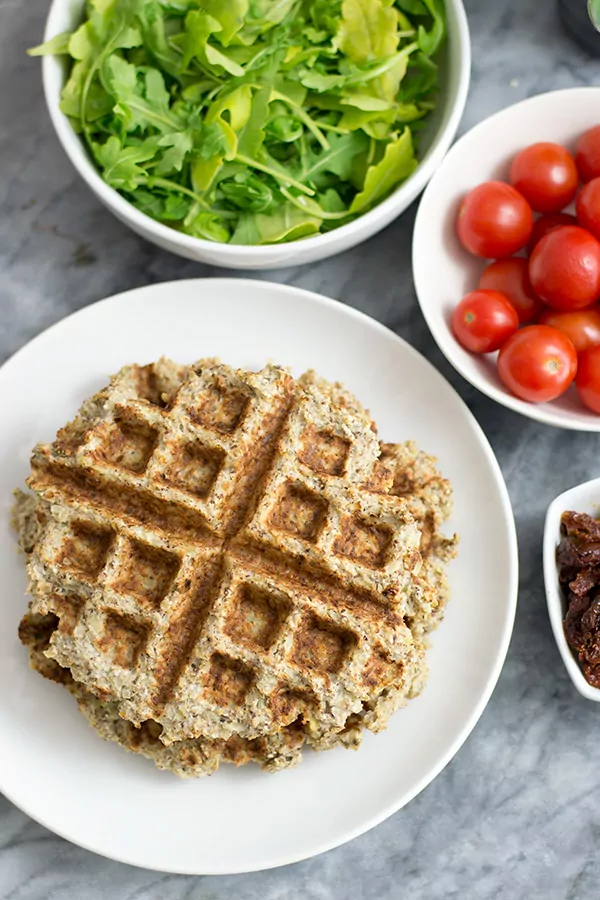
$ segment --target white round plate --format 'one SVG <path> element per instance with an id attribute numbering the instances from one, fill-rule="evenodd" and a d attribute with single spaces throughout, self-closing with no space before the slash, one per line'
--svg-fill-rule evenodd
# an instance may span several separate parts
<path id="1" fill-rule="evenodd" d="M 600 416 L 583 407 L 574 386 L 552 403 L 534 404 L 519 400 L 504 387 L 497 374 L 496 354 L 474 355 L 462 348 L 454 337 L 451 326 L 452 310 L 464 295 L 476 288 L 486 262 L 471 255 L 461 247 L 455 232 L 455 221 L 460 202 L 469 190 L 482 182 L 492 179 L 508 180 L 510 162 L 517 152 L 531 143 L 542 141 L 559 142 L 572 151 L 579 135 L 600 122 L 600 88 L 590 86 L 554 91 L 529 98 L 505 109 L 479 123 L 459 140 L 446 156 L 424 193 L 418 211 L 413 236 L 413 273 L 417 295 L 426 321 L 439 347 L 458 372 L 478 389 L 499 403 L 537 421 L 573 430 L 600 431 Z"/>
<path id="2" fill-rule="evenodd" d="M 0 571 L 3 583 L 0 634 L 0 789 L 30 816 L 62 836 L 93 851 L 135 865 L 176 873 L 232 873 L 268 868 L 304 859 L 347 841 L 382 821 L 421 791 L 456 753 L 485 707 L 500 672 L 508 646 L 516 607 L 517 573 L 516 537 L 510 503 L 498 464 L 480 428 L 460 398 L 429 363 L 385 327 L 340 303 L 294 288 L 264 282 L 228 279 L 201 279 L 154 285 L 115 296 L 72 315 L 31 342 L 0 369 L 0 393 L 5 398 L 0 456 Z M 461 535 L 460 555 L 450 571 L 453 594 L 445 620 L 434 636 L 430 657 L 431 676 L 423 694 L 396 715 L 386 733 L 366 736 L 360 751 L 307 752 L 300 767 L 271 776 L 250 765 L 238 770 L 225 766 L 212 778 L 184 782 L 95 735 L 66 692 L 28 669 L 27 654 L 17 641 L 17 625 L 26 605 L 24 571 L 8 523 L 12 490 L 27 476 L 29 451 L 37 440 L 49 440 L 88 396 L 125 362 L 148 363 L 163 354 L 184 362 L 215 355 L 236 366 L 259 367 L 270 359 L 290 366 L 295 375 L 312 366 L 329 379 L 340 379 L 369 407 L 385 440 L 415 439 L 423 449 L 435 453 L 455 489 L 455 515 L 449 526 Z"/>

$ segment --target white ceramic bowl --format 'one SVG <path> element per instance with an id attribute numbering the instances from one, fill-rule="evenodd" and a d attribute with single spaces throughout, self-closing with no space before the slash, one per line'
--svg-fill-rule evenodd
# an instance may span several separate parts
<path id="1" fill-rule="evenodd" d="M 448 39 L 440 55 L 441 89 L 438 103 L 423 137 L 424 156 L 417 170 L 386 200 L 353 222 L 326 234 L 278 245 L 250 247 L 214 243 L 183 234 L 157 222 L 136 209 L 101 179 L 84 146 L 59 108 L 60 94 L 66 74 L 65 58 L 44 57 L 42 67 L 46 101 L 55 130 L 67 155 L 81 176 L 96 195 L 115 216 L 137 233 L 164 249 L 193 260 L 230 268 L 270 268 L 314 262 L 351 248 L 381 230 L 406 209 L 422 190 L 445 155 L 454 137 L 465 105 L 470 75 L 470 44 L 468 26 L 462 0 L 446 0 Z M 46 25 L 45 40 L 77 26 L 81 20 L 84 0 L 53 0 Z"/>
<path id="2" fill-rule="evenodd" d="M 510 162 L 515 153 L 528 144 L 539 141 L 555 141 L 572 148 L 578 136 L 588 128 L 600 122 L 600 87 L 582 87 L 543 94 L 518 103 L 490 117 L 472 129 L 456 143 L 436 172 L 423 196 L 416 219 L 413 241 L 413 273 L 417 295 L 425 318 L 438 345 L 452 365 L 473 385 L 496 401 L 533 419 L 552 425 L 582 431 L 600 431 L 600 417 L 584 408 L 573 387 L 562 397 L 548 404 L 531 404 L 518 399 L 505 389 L 498 377 L 494 355 L 476 356 L 463 349 L 452 334 L 450 323 L 452 311 L 461 298 L 476 287 L 485 262 L 468 254 L 461 246 L 455 234 L 455 220 L 460 201 L 467 192 L 481 182 L 493 179 L 507 179 Z"/>
<path id="3" fill-rule="evenodd" d="M 597 517 L 600 512 L 600 479 L 594 479 L 577 486 L 561 494 L 553 501 L 548 510 L 545 525 L 543 549 L 543 561 L 545 588 L 549 617 L 556 642 L 566 669 L 574 685 L 583 697 L 600 703 L 600 689 L 593 687 L 586 681 L 576 657 L 567 642 L 562 625 L 566 610 L 566 603 L 558 581 L 558 573 L 555 556 L 557 546 L 560 540 L 560 525 L 562 513 L 568 510 L 585 513 Z"/>

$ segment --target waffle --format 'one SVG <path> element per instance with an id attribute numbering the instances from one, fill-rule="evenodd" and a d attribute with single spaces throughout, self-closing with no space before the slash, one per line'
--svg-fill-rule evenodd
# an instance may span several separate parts
<path id="1" fill-rule="evenodd" d="M 392 713 L 420 690 L 426 675 L 425 667 L 414 669 L 411 677 L 381 687 L 379 695 L 363 708 L 360 714 L 350 717 L 342 731 L 323 734 L 315 740 L 294 724 L 277 732 L 252 741 L 232 737 L 227 741 L 211 742 L 201 739 L 177 742 L 167 747 L 160 740 L 161 726 L 151 720 L 137 729 L 119 716 L 117 704 L 110 702 L 103 703 L 82 685 L 74 681 L 68 669 L 64 669 L 45 655 L 52 634 L 60 621 L 52 614 L 44 616 L 27 613 L 20 629 L 21 640 L 29 648 L 32 667 L 42 675 L 64 685 L 75 697 L 82 713 L 101 737 L 149 758 L 158 766 L 182 777 L 196 777 L 213 773 L 221 762 L 231 762 L 240 765 L 253 761 L 269 772 L 296 765 L 301 758 L 303 743 L 307 740 L 314 749 L 323 750 L 342 745 L 355 749 L 360 745 L 364 727 L 377 732 L 385 728 Z M 451 509 L 451 488 L 437 470 L 434 459 L 419 451 L 413 442 L 395 445 L 382 445 L 380 484 L 404 496 L 417 520 L 427 525 L 421 542 L 424 561 L 423 584 L 414 583 L 411 603 L 421 611 L 421 621 L 416 616 L 410 620 L 411 629 L 422 624 L 427 631 L 439 624 L 448 591 L 443 565 L 454 555 L 456 539 L 447 539 L 440 530 Z M 13 522 L 22 549 L 27 555 L 33 551 L 40 535 L 40 524 L 46 517 L 45 503 L 35 496 L 17 490 Z M 440 602 L 423 603 L 423 598 L 437 598 Z M 343 402 L 343 397 L 338 394 L 336 402 Z"/>
<path id="2" fill-rule="evenodd" d="M 54 614 L 41 615 L 29 612 L 24 616 L 18 635 L 29 650 L 31 667 L 45 677 L 64 686 L 75 698 L 82 714 L 101 737 L 152 760 L 158 768 L 168 770 L 181 777 L 198 777 L 214 773 L 220 764 L 232 762 L 237 766 L 252 762 L 271 772 L 296 765 L 301 759 L 303 746 L 307 742 L 314 750 L 325 750 L 340 746 L 356 749 L 360 746 L 364 727 L 377 732 L 385 728 L 392 713 L 420 691 L 427 675 L 423 665 L 395 683 L 381 685 L 380 693 L 360 713 L 349 718 L 341 732 L 333 732 L 314 738 L 295 723 L 280 731 L 252 740 L 233 737 L 226 741 L 209 741 L 202 739 L 176 742 L 167 747 L 160 741 L 161 725 L 151 720 L 136 728 L 119 716 L 117 703 L 103 702 L 72 678 L 71 672 L 46 656 L 51 637 L 60 623 Z M 400 476 L 404 464 L 406 496 L 410 504 L 420 495 L 434 503 L 428 512 L 434 525 L 430 547 L 444 543 L 450 547 L 454 544 L 440 534 L 439 527 L 450 510 L 447 484 L 442 482 L 441 490 L 431 491 L 427 486 L 440 478 L 432 459 L 416 451 L 415 444 L 387 446 L 387 456 L 396 461 L 395 472 Z M 27 555 L 33 552 L 48 513 L 44 502 L 34 495 L 16 491 L 13 521 L 21 548 Z M 445 499 L 442 507 L 435 501 L 439 496 Z M 421 588 L 415 584 L 414 593 L 420 596 Z M 439 614 L 435 618 L 429 627 L 438 624 Z M 420 463 L 415 469 L 415 459 Z"/>
<path id="3" fill-rule="evenodd" d="M 76 700 L 80 711 L 99 736 L 105 740 L 117 743 L 129 751 L 147 757 L 160 769 L 167 770 L 181 777 L 200 777 L 213 774 L 222 762 L 232 763 L 238 766 L 253 762 L 265 770 L 273 772 L 296 765 L 301 759 L 303 736 L 298 728 L 289 728 L 277 733 L 252 740 L 245 740 L 235 736 L 226 741 L 210 741 L 202 739 L 182 741 L 166 746 L 160 741 L 161 725 L 151 720 L 137 728 L 120 717 L 117 704 L 113 702 L 102 702 L 82 685 L 73 679 L 70 671 L 46 656 L 50 640 L 58 625 L 59 619 L 54 614 L 40 615 L 28 611 L 19 625 L 19 637 L 29 651 L 31 668 L 47 679 L 64 686 Z"/>
<path id="4" fill-rule="evenodd" d="M 114 704 L 119 716 L 137 726 L 149 720 L 159 724 L 164 745 L 197 738 L 226 741 L 233 736 L 249 741 L 285 729 L 300 719 L 312 743 L 326 742 L 374 705 L 387 688 L 406 697 L 423 667 L 424 647 L 404 621 L 414 610 L 414 585 L 421 579 L 420 533 L 406 499 L 384 491 L 378 440 L 364 411 L 350 400 L 335 405 L 316 377 L 295 382 L 284 370 L 270 366 L 257 373 L 236 371 L 209 360 L 185 370 L 164 360 L 154 366 L 128 366 L 101 392 L 85 404 L 76 420 L 60 432 L 54 444 L 35 447 L 29 485 L 46 503 L 41 533 L 28 564 L 35 613 L 61 619 L 45 652 L 102 702 Z"/>
<path id="5" fill-rule="evenodd" d="M 421 638 L 440 624 L 450 592 L 446 571 L 447 564 L 456 556 L 458 541 L 457 535 L 449 537 L 444 534 L 442 527 L 452 512 L 452 489 L 449 481 L 439 472 L 435 458 L 421 451 L 412 440 L 401 444 L 381 443 L 380 464 L 386 473 L 386 485 L 389 493 L 405 499 L 421 533 L 420 551 L 423 562 L 419 575 L 414 584 L 406 620 L 412 632 Z"/>

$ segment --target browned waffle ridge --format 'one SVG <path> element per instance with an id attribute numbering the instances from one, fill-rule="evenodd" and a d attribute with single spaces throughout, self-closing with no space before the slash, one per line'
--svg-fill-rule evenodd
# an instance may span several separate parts
<path id="1" fill-rule="evenodd" d="M 415 584 L 419 594 L 420 534 L 407 500 L 384 491 L 379 446 L 368 416 L 357 406 L 333 402 L 317 379 L 295 380 L 275 365 L 254 374 L 207 361 L 185 370 L 163 360 L 154 366 L 128 366 L 48 445 L 35 448 L 29 484 L 51 509 L 29 564 L 35 612 L 61 617 L 46 652 L 99 698 L 115 704 L 120 715 L 136 725 L 150 719 L 160 723 L 163 743 L 200 737 L 226 741 L 232 734 L 249 740 L 286 727 L 300 717 L 315 739 L 341 730 L 351 715 L 362 715 L 385 681 L 396 682 L 422 665 L 423 647 L 403 618 L 414 615 Z M 435 591 L 423 583 L 423 605 L 436 606 Z"/>

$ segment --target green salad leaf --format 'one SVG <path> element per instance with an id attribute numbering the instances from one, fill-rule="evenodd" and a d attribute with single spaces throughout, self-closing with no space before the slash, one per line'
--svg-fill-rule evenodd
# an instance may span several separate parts
<path id="1" fill-rule="evenodd" d="M 418 166 L 418 132 L 437 101 L 438 73 L 435 56 L 445 36 L 444 0 L 87 0 L 84 20 L 74 32 L 61 34 L 27 52 L 31 55 L 58 54 L 71 57 L 71 67 L 61 95 L 61 108 L 84 140 L 104 180 L 143 213 L 191 235 L 211 241 L 253 245 L 291 241 L 337 228 L 387 198 Z"/>
<path id="2" fill-rule="evenodd" d="M 29 56 L 56 55 L 60 55 L 69 54 L 69 48 L 71 37 L 71 32 L 64 32 L 57 35 L 53 38 L 38 46 L 31 48 L 27 51 Z"/>
<path id="3" fill-rule="evenodd" d="M 394 185 L 408 177 L 414 170 L 417 165 L 413 150 L 411 132 L 407 127 L 400 137 L 387 143 L 382 158 L 378 162 L 367 169 L 362 190 L 355 196 L 350 207 L 350 213 L 360 212 L 387 196 Z"/>

